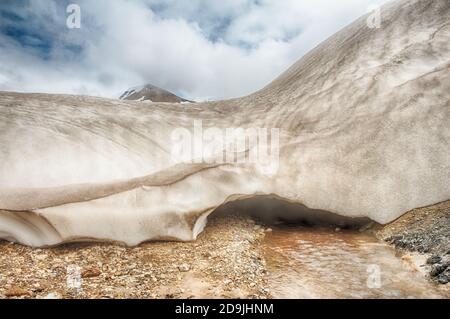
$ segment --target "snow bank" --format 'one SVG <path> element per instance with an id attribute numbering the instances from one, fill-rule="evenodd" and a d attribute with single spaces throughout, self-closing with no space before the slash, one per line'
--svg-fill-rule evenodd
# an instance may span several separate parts
<path id="1" fill-rule="evenodd" d="M 272 194 L 289 202 L 300 203 L 310 208 L 351 217 L 367 217 L 381 223 L 389 223 L 411 209 L 441 202 L 450 198 L 450 70 L 450 5 L 447 0 L 409 1 L 392 1 L 382 9 L 381 29 L 370 29 L 363 18 L 341 31 L 308 54 L 266 88 L 247 97 L 221 102 L 195 103 L 190 109 L 180 104 L 153 104 L 151 108 L 131 102 L 59 95 L 0 93 L 0 237 L 32 246 L 48 246 L 70 241 L 97 240 L 119 241 L 130 245 L 153 239 L 193 240 L 203 230 L 207 215 L 223 203 L 255 196 Z M 279 155 L 276 174 L 269 174 L 250 161 L 221 163 L 217 159 L 220 149 L 207 153 L 213 160 L 181 164 L 173 155 L 173 131 L 192 130 L 193 123 L 201 119 L 205 129 L 250 128 L 279 128 Z M 235 153 L 236 159 L 249 154 L 250 149 Z"/>

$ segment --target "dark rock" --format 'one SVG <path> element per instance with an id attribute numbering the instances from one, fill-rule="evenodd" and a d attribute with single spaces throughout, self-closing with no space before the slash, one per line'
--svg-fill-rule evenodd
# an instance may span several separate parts
<path id="1" fill-rule="evenodd" d="M 438 276 L 445 271 L 447 267 L 444 265 L 437 265 L 433 267 L 430 273 L 430 274 L 432 277 L 436 277 Z"/>
<path id="2" fill-rule="evenodd" d="M 446 284 L 450 282 L 450 271 L 446 271 L 445 273 L 440 274 L 437 278 L 438 282 L 441 284 Z"/>
<path id="3" fill-rule="evenodd" d="M 439 256 L 435 255 L 427 259 L 426 263 L 429 265 L 433 265 L 441 262 L 442 260 L 443 259 Z"/>
<path id="4" fill-rule="evenodd" d="M 443 285 L 445 285 L 449 283 L 450 281 L 450 276 L 449 276 L 445 274 L 440 274 L 438 278 L 438 282 Z"/>

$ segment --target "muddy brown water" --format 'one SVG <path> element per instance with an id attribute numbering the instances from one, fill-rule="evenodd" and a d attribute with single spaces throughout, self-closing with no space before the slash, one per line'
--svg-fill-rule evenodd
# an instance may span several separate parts
<path id="1" fill-rule="evenodd" d="M 318 228 L 278 226 L 265 236 L 264 248 L 269 274 L 270 289 L 274 298 L 450 298 L 450 287 L 440 286 L 427 280 L 422 272 L 407 258 L 401 258 L 394 249 L 386 244 L 378 242 L 375 237 L 355 231 L 341 231 L 337 232 L 329 228 Z"/>

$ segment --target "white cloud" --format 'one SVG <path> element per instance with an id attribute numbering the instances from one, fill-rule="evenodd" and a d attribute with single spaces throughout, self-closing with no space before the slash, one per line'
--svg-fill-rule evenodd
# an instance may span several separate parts
<path id="1" fill-rule="evenodd" d="M 41 51 L 20 45 L 4 34 L 0 35 L 0 90 L 8 90 L 97 95 L 109 97 L 116 97 L 130 86 L 152 83 L 193 99 L 236 97 L 250 93 L 266 85 L 310 49 L 364 13 L 370 5 L 383 3 L 387 0 L 303 0 L 258 0 L 237 0 L 227 1 L 197 0 L 187 1 L 177 0 L 94 1 L 84 0 L 79 2 L 82 12 L 82 30 L 66 30 L 61 22 L 65 19 L 65 8 L 59 9 L 54 2 L 35 0 L 26 8 L 15 8 L 15 12 L 25 10 L 38 16 L 39 27 L 52 39 L 52 51 L 44 58 Z M 70 44 L 84 48 L 77 54 L 71 53 Z"/>

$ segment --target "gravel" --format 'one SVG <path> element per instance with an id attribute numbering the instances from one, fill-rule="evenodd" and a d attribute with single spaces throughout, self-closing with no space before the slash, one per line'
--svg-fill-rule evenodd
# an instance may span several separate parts
<path id="1" fill-rule="evenodd" d="M 263 299 L 271 297 L 268 290 L 264 258 L 260 249 L 260 243 L 264 236 L 264 228 L 255 229 L 255 221 L 235 216 L 212 216 L 204 233 L 194 242 L 183 243 L 177 242 L 158 242 L 146 243 L 134 248 L 105 244 L 74 244 L 46 249 L 34 249 L 5 242 L 0 242 L 0 298 L 45 298 L 49 299 L 62 298 L 78 299 L 93 298 L 210 298 L 214 297 Z"/>

